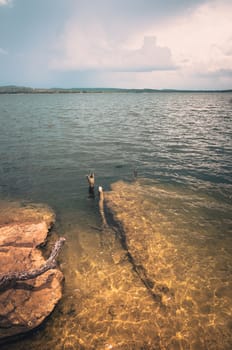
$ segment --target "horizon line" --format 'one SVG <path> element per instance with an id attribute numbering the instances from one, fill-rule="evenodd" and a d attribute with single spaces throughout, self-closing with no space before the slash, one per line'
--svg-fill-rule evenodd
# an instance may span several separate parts
<path id="1" fill-rule="evenodd" d="M 26 86 L 14 85 L 10 84 L 8 85 L 0 85 L 0 91 L 6 89 L 6 90 L 10 89 L 23 90 L 28 90 L 28 92 L 45 91 L 51 91 L 56 90 L 69 91 L 78 90 L 76 91 L 93 90 L 103 90 L 128 91 L 139 91 L 162 92 L 216 92 L 232 92 L 232 88 L 226 89 L 199 89 L 171 88 L 131 88 L 109 87 L 57 87 L 47 87 L 49 88 L 41 87 L 36 87 Z"/>

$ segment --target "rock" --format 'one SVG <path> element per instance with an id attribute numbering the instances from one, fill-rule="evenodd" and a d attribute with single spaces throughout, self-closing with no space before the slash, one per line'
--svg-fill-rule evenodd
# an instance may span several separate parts
<path id="1" fill-rule="evenodd" d="M 106 205 L 113 215 L 113 217 L 119 228 L 122 242 L 128 253 L 129 258 L 136 272 L 145 286 L 149 291 L 155 300 L 163 304 L 166 299 L 166 296 L 170 297 L 169 289 L 166 284 L 158 284 L 156 275 L 157 269 L 157 264 L 154 258 L 154 250 L 158 243 L 148 214 L 147 207 L 150 211 L 152 209 L 152 205 L 149 201 L 144 207 L 143 189 L 138 182 L 131 183 L 126 183 L 122 181 L 119 181 L 111 186 L 112 191 L 105 193 L 105 201 Z M 116 256 L 113 259 L 115 263 L 120 262 L 121 258 Z"/>
<path id="2" fill-rule="evenodd" d="M 32 223 L 45 222 L 49 229 L 55 220 L 55 214 L 50 207 L 44 204 L 38 204 L 23 202 L 7 202 L 0 199 L 0 226 L 10 223 L 23 223 L 27 222 Z"/>
<path id="3" fill-rule="evenodd" d="M 45 260 L 38 246 L 44 243 L 47 237 L 48 231 L 55 219 L 54 213 L 49 207 L 40 205 L 27 205 L 20 203 L 0 201 L 0 274 L 6 274 L 12 272 L 18 272 L 30 270 L 38 268 L 44 264 Z M 17 282 L 14 288 L 0 291 L 0 339 L 28 331 L 40 325 L 43 321 L 52 311 L 62 295 L 62 284 L 63 274 L 57 269 L 52 269 L 47 271 L 43 274 L 33 279 L 21 282 Z"/>

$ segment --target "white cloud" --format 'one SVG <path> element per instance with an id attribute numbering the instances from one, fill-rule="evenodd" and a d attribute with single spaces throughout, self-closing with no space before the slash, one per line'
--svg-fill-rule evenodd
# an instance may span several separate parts
<path id="1" fill-rule="evenodd" d="M 232 24 L 231 20 L 232 6 L 232 2 L 215 0 L 201 5 L 187 17 L 178 17 L 173 20 L 158 27 L 155 27 L 149 30 L 155 33 L 160 42 L 164 45 L 170 47 L 176 64 L 182 66 L 182 69 L 194 72 L 217 72 L 222 69 L 227 70 L 232 69 Z"/>
<path id="2" fill-rule="evenodd" d="M 161 47 L 156 44 L 156 37 L 144 37 L 142 46 L 138 49 L 131 49 L 127 48 L 122 45 L 112 45 L 112 43 L 108 42 L 104 35 L 98 36 L 97 42 L 94 35 L 89 34 L 76 30 L 72 30 L 65 36 L 64 43 L 64 55 L 58 59 L 52 61 L 52 68 L 68 70 L 94 70 L 123 71 L 142 71 L 165 70 L 176 69 L 173 63 L 170 50 L 166 47 Z"/>
<path id="3" fill-rule="evenodd" d="M 174 17 L 168 16 L 158 20 L 148 21 L 143 18 L 136 26 L 131 26 L 128 18 L 128 30 L 125 21 L 121 23 L 119 18 L 118 26 L 115 26 L 115 18 L 112 26 L 109 25 L 109 18 L 94 11 L 90 13 L 76 12 L 66 25 L 63 35 L 58 39 L 55 56 L 50 63 L 51 68 L 66 71 L 72 70 L 101 72 L 103 77 L 104 70 L 112 85 L 117 82 L 117 75 L 113 72 L 122 72 L 122 76 L 129 85 L 144 87 L 147 86 L 154 87 L 203 88 L 219 87 L 232 86 L 231 73 L 226 78 L 226 73 L 232 71 L 232 26 L 231 22 L 232 2 L 228 0 L 209 0 L 197 5 L 186 12 L 176 12 Z"/>
<path id="4" fill-rule="evenodd" d="M 176 69 L 172 61 L 171 52 L 168 47 L 161 47 L 156 44 L 156 38 L 152 36 L 145 36 L 144 38 L 142 47 L 140 49 L 128 50 L 130 49 L 124 50 L 119 51 L 119 59 L 116 63 L 117 69 L 119 71 L 137 71 L 144 72 L 148 71 L 171 70 Z"/>
<path id="5" fill-rule="evenodd" d="M 4 6 L 11 5 L 12 4 L 12 0 L 0 0 L 0 6 Z"/>

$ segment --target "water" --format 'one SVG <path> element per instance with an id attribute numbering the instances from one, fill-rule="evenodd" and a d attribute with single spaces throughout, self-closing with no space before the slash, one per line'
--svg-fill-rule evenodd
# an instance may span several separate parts
<path id="1" fill-rule="evenodd" d="M 65 274 L 64 298 L 42 328 L 24 338 L 5 345 L 7 349 L 118 349 L 152 349 L 152 344 L 155 349 L 231 349 L 230 329 L 231 305 L 231 252 L 232 142 L 232 95 L 228 93 L 201 93 L 105 94 L 0 95 L 0 199 L 27 200 L 49 204 L 57 213 L 56 231 L 58 235 L 66 235 L 67 243 L 61 258 L 61 268 Z M 212 310 L 201 309 L 200 317 L 205 320 L 202 328 L 196 328 L 198 333 L 190 334 L 191 326 L 182 326 L 172 334 L 168 333 L 169 324 L 162 323 L 163 333 L 150 323 L 151 315 L 157 313 L 141 283 L 132 272 L 128 260 L 118 264 L 111 257 L 123 255 L 120 242 L 108 233 L 101 232 L 101 222 L 97 202 L 88 198 L 86 176 L 91 171 L 95 171 L 97 185 L 101 185 L 108 191 L 111 183 L 120 180 L 130 181 L 136 168 L 145 200 L 156 201 L 155 213 L 160 219 L 155 224 L 166 228 L 160 232 L 172 232 L 167 243 L 180 247 L 179 256 L 190 249 L 192 256 L 188 263 L 192 262 L 201 268 L 206 279 L 216 275 L 217 285 L 210 282 L 211 294 L 218 290 L 215 299 L 209 296 L 211 309 L 213 301 L 215 313 L 212 321 Z M 186 266 L 175 272 L 188 278 Z M 206 297 L 195 292 L 194 304 Z M 199 269 L 191 269 L 191 279 L 199 273 Z M 208 327 L 210 322 L 215 325 L 215 333 Z M 174 192 L 179 200 L 173 201 L 170 195 Z M 144 209 L 144 214 L 149 220 L 150 211 Z M 143 312 L 147 301 L 149 311 Z M 163 255 L 168 254 L 162 244 Z M 221 339 L 225 339 L 224 344 L 220 345 Z M 118 323 L 113 319 L 116 313 Z M 202 329 L 208 329 L 206 336 Z M 169 195 L 164 196 L 160 189 Z M 197 343 L 198 337 L 203 339 Z"/>

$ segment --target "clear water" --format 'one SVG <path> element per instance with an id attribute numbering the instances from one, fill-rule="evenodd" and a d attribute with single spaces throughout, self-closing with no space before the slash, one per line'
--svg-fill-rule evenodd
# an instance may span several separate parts
<path id="1" fill-rule="evenodd" d="M 61 258 L 61 267 L 65 275 L 64 298 L 42 328 L 22 339 L 3 345 L 5 349 L 131 349 L 231 349 L 230 337 L 232 306 L 230 298 L 232 261 L 231 230 L 232 166 L 232 93 L 171 93 L 143 94 L 106 94 L 0 95 L 0 199 L 27 200 L 49 204 L 57 212 L 56 234 L 67 236 L 67 243 Z M 178 248 L 180 241 L 185 243 L 179 254 L 191 246 L 192 261 L 200 266 L 207 279 L 215 274 L 217 281 L 222 287 L 216 286 L 218 298 L 226 298 L 220 310 L 220 303 L 209 297 L 210 301 L 218 305 L 216 313 L 202 308 L 201 318 L 206 322 L 193 334 L 189 333 L 194 324 L 184 325 L 170 333 L 170 324 L 164 321 L 161 328 L 150 323 L 151 317 L 157 310 L 148 299 L 146 291 L 131 271 L 129 262 L 116 263 L 112 256 L 123 254 L 119 240 L 113 238 L 112 232 L 102 233 L 97 200 L 88 199 L 86 176 L 91 170 L 95 172 L 97 185 L 101 185 L 108 191 L 111 183 L 120 180 L 131 180 L 135 168 L 138 172 L 145 199 L 149 201 L 151 196 L 157 200 L 154 210 L 173 231 L 172 242 Z M 174 201 L 159 192 L 157 188 L 170 192 L 175 191 L 179 200 Z M 191 234 L 200 229 L 200 240 Z M 115 312 L 117 305 L 118 324 L 113 318 Z M 149 220 L 150 211 L 143 211 Z M 204 298 L 196 292 L 195 299 Z M 208 258 L 201 263 L 204 253 Z M 214 334 L 211 329 L 213 323 L 216 329 Z M 207 328 L 207 336 L 201 336 Z M 207 270 L 208 262 L 214 260 Z M 223 254 L 217 254 L 217 247 Z M 162 221 L 158 220 L 157 225 L 162 225 Z M 194 268 L 190 277 L 194 278 Z M 162 250 L 165 256 L 165 244 Z M 124 306 L 119 302 L 124 299 Z M 215 317 L 219 319 L 218 327 Z"/>

